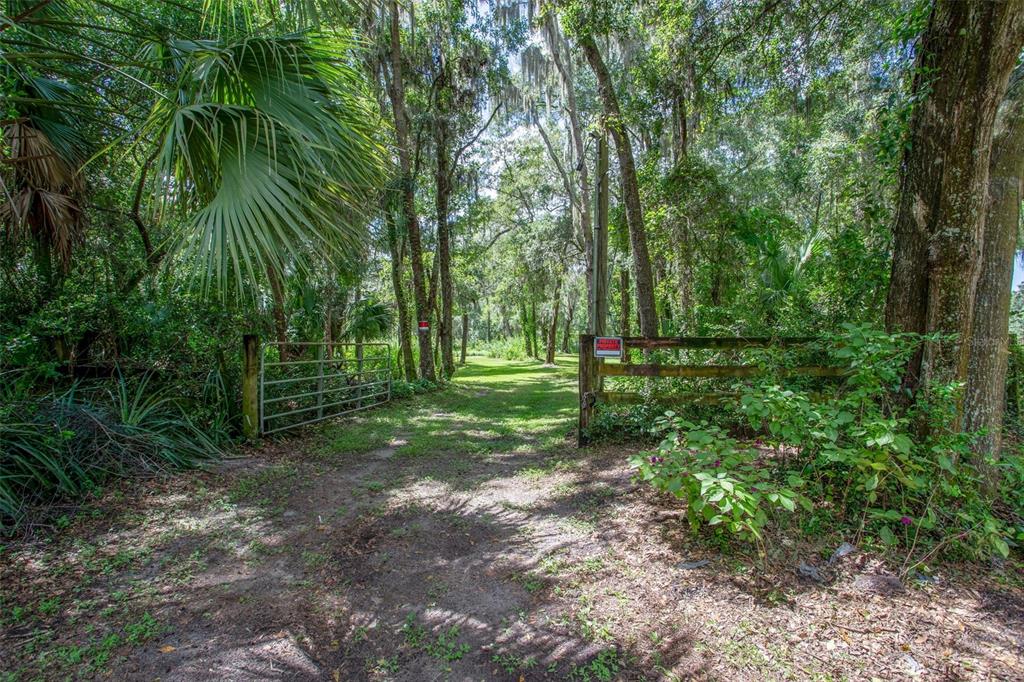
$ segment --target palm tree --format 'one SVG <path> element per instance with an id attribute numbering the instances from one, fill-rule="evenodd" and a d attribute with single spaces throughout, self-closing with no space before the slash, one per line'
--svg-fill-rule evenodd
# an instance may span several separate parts
<path id="1" fill-rule="evenodd" d="M 76 99 L 76 94 L 64 83 L 40 76 L 29 76 L 17 84 L 17 90 L 33 103 L 25 107 L 24 113 L 5 119 L 0 126 L 0 146 L 6 153 L 4 164 L 6 173 L 0 174 L 0 229 L 8 243 L 31 243 L 43 277 L 50 284 L 53 278 L 52 261 L 55 256 L 65 274 L 70 268 L 73 250 L 82 241 L 85 221 L 81 203 L 85 188 L 77 167 L 86 156 L 87 146 L 79 131 L 78 122 L 59 108 L 59 102 Z"/>
<path id="2" fill-rule="evenodd" d="M 355 303 L 349 313 L 348 320 L 344 330 L 344 337 L 353 339 L 358 343 L 375 340 L 384 337 L 390 332 L 395 320 L 394 311 L 391 307 L 383 303 L 365 298 Z"/>
<path id="3" fill-rule="evenodd" d="M 366 198 L 377 186 L 386 156 L 376 137 L 380 120 L 354 56 L 358 42 L 351 34 L 299 32 L 276 35 L 255 34 L 255 21 L 213 33 L 220 17 L 263 6 L 254 0 L 204 0 L 205 16 L 185 5 L 172 11 L 186 14 L 177 31 L 157 24 L 137 10 L 99 0 L 7 1 L 0 25 L 0 75 L 19 83 L 11 100 L 17 115 L 5 120 L 4 138 L 31 141 L 37 152 L 18 151 L 3 168 L 3 206 L 0 213 L 5 235 L 25 234 L 25 223 L 37 234 L 50 235 L 62 258 L 70 258 L 70 246 L 81 227 L 74 199 L 80 192 L 79 172 L 86 155 L 69 153 L 78 140 L 56 138 L 52 122 L 85 110 L 101 130 L 121 133 L 101 151 L 122 154 L 130 147 L 143 153 L 134 216 L 149 252 L 151 245 L 137 207 L 144 195 L 152 197 L 154 222 L 167 228 L 159 246 L 149 255 L 150 266 L 172 253 L 196 267 L 204 291 L 240 289 L 284 273 L 285 264 L 303 270 L 315 257 L 343 262 L 364 240 Z M 301 0 L 285 15 L 293 24 L 313 2 Z M 80 82 L 91 95 L 89 102 L 76 101 L 72 94 Z M 49 85 L 45 97 L 24 87 L 36 81 Z M 38 183 L 42 164 L 49 173 Z M 32 136 L 15 135 L 26 128 Z"/>
<path id="4" fill-rule="evenodd" d="M 299 267 L 307 266 L 312 252 L 337 260 L 357 251 L 364 240 L 364 220 L 337 219 L 360 206 L 379 180 L 384 158 L 382 147 L 373 139 L 371 99 L 365 96 L 360 71 L 345 60 L 352 46 L 350 38 L 295 35 L 271 38 L 247 38 L 229 45 L 190 44 L 178 48 L 183 66 L 175 87 L 178 96 L 158 98 L 145 125 L 144 136 L 157 141 L 158 196 L 162 203 L 183 208 L 189 219 L 176 241 L 186 256 L 198 263 L 205 282 L 252 281 L 268 270 L 280 274 L 290 258 Z"/>

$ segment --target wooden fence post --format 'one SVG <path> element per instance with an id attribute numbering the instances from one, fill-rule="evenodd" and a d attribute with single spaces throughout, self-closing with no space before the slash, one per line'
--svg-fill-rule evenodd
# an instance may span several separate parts
<path id="1" fill-rule="evenodd" d="M 597 364 L 594 352 L 594 335 L 587 334 L 580 336 L 578 381 L 579 385 L 579 405 L 578 446 L 585 446 L 588 441 L 587 433 L 593 416 L 599 379 L 597 375 Z"/>
<path id="2" fill-rule="evenodd" d="M 243 336 L 242 398 L 243 434 L 248 440 L 254 440 L 258 438 L 260 429 L 259 418 L 259 341 L 256 335 L 247 334 Z"/>

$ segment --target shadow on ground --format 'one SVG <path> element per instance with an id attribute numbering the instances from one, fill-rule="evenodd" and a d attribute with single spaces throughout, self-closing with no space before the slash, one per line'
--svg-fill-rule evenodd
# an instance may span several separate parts
<path id="1" fill-rule="evenodd" d="M 7 558 L 0 577 L 21 602 L 3 601 L 9 615 L 35 594 L 59 595 L 53 608 L 38 600 L 3 621 L 0 659 L 17 662 L 12 678 L 109 677 L 113 679 L 508 680 L 720 679 L 901 677 L 907 672 L 905 654 L 938 671 L 975 670 L 982 664 L 1013 678 L 1023 649 L 1019 631 L 997 622 L 1019 616 L 1021 601 L 1014 591 L 990 593 L 979 601 L 941 593 L 951 611 L 934 609 L 924 591 L 883 596 L 858 592 L 851 577 L 824 588 L 790 579 L 766 588 L 751 576 L 749 557 L 725 556 L 692 541 L 683 524 L 657 520 L 667 502 L 633 483 L 621 447 L 579 452 L 571 441 L 576 401 L 572 358 L 553 368 L 475 358 L 448 390 L 398 403 L 270 443 L 246 458 L 226 461 L 214 472 L 164 481 L 126 495 L 75 526 L 57 544 L 26 548 Z M 950 650 L 947 661 L 932 661 L 928 652 Z M 710 559 L 698 569 L 687 568 L 696 559 Z M 926 649 L 922 636 L 942 643 Z"/>

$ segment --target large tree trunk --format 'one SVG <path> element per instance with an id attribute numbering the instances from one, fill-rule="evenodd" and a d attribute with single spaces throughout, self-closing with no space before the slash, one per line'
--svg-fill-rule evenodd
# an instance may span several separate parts
<path id="1" fill-rule="evenodd" d="M 288 325 L 285 307 L 284 289 L 280 274 L 274 266 L 268 266 L 267 271 L 272 297 L 272 313 L 278 345 L 279 362 L 284 362 L 288 359 L 289 354 L 287 331 Z"/>
<path id="2" fill-rule="evenodd" d="M 907 369 L 907 387 L 966 378 L 972 323 L 972 313 L 985 220 L 984 199 L 987 190 L 993 122 L 1011 71 L 1024 42 L 1024 13 L 1019 2 L 969 2 L 938 0 L 920 41 L 915 93 L 927 96 L 915 106 L 911 124 L 911 138 L 903 162 L 890 285 L 885 321 L 889 330 L 943 334 L 943 340 L 927 343 Z M 963 420 L 959 417 L 949 427 L 959 429 Z"/>
<path id="3" fill-rule="evenodd" d="M 587 35 L 579 41 L 598 81 L 598 89 L 603 104 L 605 123 L 615 142 L 622 180 L 627 223 L 633 260 L 641 334 L 647 337 L 656 337 L 658 328 L 651 264 L 647 243 L 632 146 L 627 132 L 624 127 L 618 102 L 608 70 L 592 37 Z"/>
<path id="4" fill-rule="evenodd" d="M 1005 389 L 1008 353 L 1008 326 L 1014 257 L 1016 248 L 1021 203 L 1024 195 L 1024 87 L 1019 82 L 998 110 L 989 169 L 988 198 L 979 276 L 975 298 L 964 404 L 964 431 L 985 431 L 985 435 L 976 442 L 975 449 L 980 454 L 998 453 L 1001 442 L 1001 432 L 1005 402 Z"/>
<path id="5" fill-rule="evenodd" d="M 411 331 L 408 311 L 402 279 L 403 259 L 393 213 L 387 207 L 386 202 L 382 202 L 382 208 L 384 215 L 387 233 L 391 264 L 391 275 L 396 304 L 396 315 L 398 319 L 399 337 L 399 344 L 406 380 L 410 382 L 416 380 L 416 372 L 411 343 Z"/>
<path id="6" fill-rule="evenodd" d="M 453 284 L 451 270 L 450 235 L 449 230 L 449 204 L 451 188 L 450 181 L 448 148 L 448 126 L 443 114 L 435 124 L 436 164 L 436 190 L 435 194 L 436 204 L 437 235 L 439 258 L 438 262 L 441 299 L 441 312 L 438 327 L 438 336 L 441 353 L 442 374 L 450 379 L 455 370 L 453 355 Z"/>
<path id="7" fill-rule="evenodd" d="M 562 279 L 560 276 L 556 281 L 555 291 L 554 292 L 552 317 L 548 332 L 545 363 L 551 365 L 555 364 L 555 359 L 557 339 L 558 320 L 560 311 Z"/>
<path id="8" fill-rule="evenodd" d="M 579 211 L 580 229 L 583 235 L 585 274 L 585 280 L 588 284 L 588 315 L 594 310 L 593 301 L 593 291 L 589 285 L 593 277 L 593 227 L 591 215 L 591 190 L 588 167 L 585 156 L 585 147 L 576 95 L 572 59 L 570 54 L 563 56 L 562 49 L 566 44 L 561 32 L 556 12 L 549 12 L 546 19 L 550 40 L 552 59 L 559 73 L 566 96 L 566 104 L 570 131 L 573 144 L 575 166 L 580 189 L 580 204 Z M 588 320 L 587 330 L 593 329 L 593 320 Z"/>
<path id="9" fill-rule="evenodd" d="M 423 259 L 421 235 L 415 205 L 415 191 L 410 149 L 408 121 L 405 108 L 400 37 L 400 20 L 397 0 L 390 0 L 390 38 L 391 80 L 389 90 L 394 114 L 396 139 L 401 170 L 403 214 L 409 238 L 417 321 L 430 321 L 430 312 L 423 269 Z M 435 367 L 430 333 L 418 332 L 420 377 L 432 381 L 436 381 Z"/>

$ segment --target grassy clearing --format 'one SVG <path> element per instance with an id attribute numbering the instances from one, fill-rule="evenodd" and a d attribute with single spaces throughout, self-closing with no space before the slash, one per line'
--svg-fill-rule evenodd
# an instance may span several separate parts
<path id="1" fill-rule="evenodd" d="M 325 427 L 319 452 L 325 459 L 336 459 L 394 447 L 399 457 L 415 457 L 455 452 L 482 455 L 498 452 L 546 452 L 564 446 L 567 429 L 575 414 L 575 357 L 560 356 L 556 368 L 543 367 L 533 362 L 511 362 L 475 356 L 471 364 L 459 370 L 456 382 L 442 392 L 420 396 Z"/>

